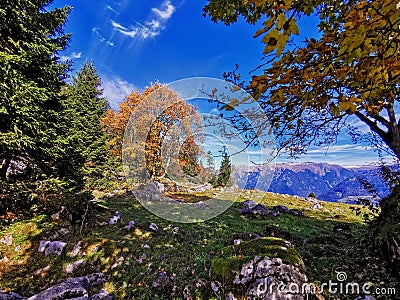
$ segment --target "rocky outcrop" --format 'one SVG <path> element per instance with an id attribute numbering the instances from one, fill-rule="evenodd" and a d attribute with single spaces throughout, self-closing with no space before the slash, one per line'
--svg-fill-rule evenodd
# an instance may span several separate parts
<path id="1" fill-rule="evenodd" d="M 233 281 L 234 285 L 242 285 L 246 287 L 248 299 L 266 299 L 289 300 L 287 299 L 295 300 L 306 299 L 302 293 L 302 288 L 307 281 L 307 276 L 298 267 L 285 263 L 279 258 L 272 258 L 267 257 L 261 258 L 257 256 L 254 259 L 244 265 Z"/>
<path id="2" fill-rule="evenodd" d="M 136 199 L 140 201 L 174 201 L 163 194 L 164 190 L 163 185 L 157 182 L 151 182 L 145 185 L 141 185 L 137 190 L 135 190 L 132 192 Z"/>
<path id="3" fill-rule="evenodd" d="M 121 215 L 117 210 L 114 216 L 110 218 L 109 223 L 110 225 L 114 225 L 119 222 L 121 221 Z"/>
<path id="4" fill-rule="evenodd" d="M 102 299 L 108 299 L 106 298 L 100 298 L 95 295 L 90 298 L 89 294 L 92 287 L 100 285 L 107 281 L 108 279 L 106 275 L 101 273 L 95 273 L 90 275 L 76 278 L 71 278 L 64 282 L 54 286 L 42 292 L 31 297 L 27 298 L 27 300 L 41 300 L 45 299 L 48 300 L 71 299 L 79 300 Z"/>
<path id="5" fill-rule="evenodd" d="M 56 255 L 60 256 L 64 251 L 67 244 L 67 243 L 59 241 L 54 241 L 42 240 L 40 243 L 38 250 L 38 252 L 43 253 L 46 255 Z"/>
<path id="6" fill-rule="evenodd" d="M 71 278 L 64 282 L 56 285 L 28 298 L 20 295 L 14 292 L 6 292 L 0 291 L 0 300 L 61 300 L 65 299 L 74 300 L 112 300 L 115 298 L 104 290 L 92 293 L 92 289 L 97 286 L 99 286 L 108 281 L 108 276 L 102 273 L 95 273 L 90 275 L 76 278 Z"/>
<path id="7" fill-rule="evenodd" d="M 153 223 L 150 223 L 149 228 L 151 230 L 155 232 L 159 230 L 157 229 L 159 229 L 157 225 Z"/>
<path id="8" fill-rule="evenodd" d="M 82 259 L 68 264 L 65 268 L 65 272 L 68 274 L 72 274 L 73 273 L 77 270 L 85 266 L 86 264 L 86 262 Z"/>
<path id="9" fill-rule="evenodd" d="M 310 209 L 317 210 L 321 209 L 323 208 L 322 203 L 315 198 L 313 197 L 309 197 L 305 198 L 306 199 L 304 200 L 310 203 L 311 203 Z"/>
<path id="10" fill-rule="evenodd" d="M 240 212 L 243 214 L 251 215 L 256 216 L 278 216 L 282 214 L 291 214 L 295 216 L 304 216 L 303 212 L 297 209 L 290 209 L 285 206 L 281 205 L 278 205 L 271 208 L 267 208 L 263 205 L 261 204 L 257 204 L 252 200 L 247 200 L 243 202 L 242 201 Z"/>
<path id="11" fill-rule="evenodd" d="M 262 237 L 239 243 L 223 248 L 220 257 L 213 259 L 211 264 L 213 272 L 221 279 L 228 283 L 223 289 L 219 281 L 213 282 L 211 287 L 215 294 L 219 297 L 232 293 L 232 297 L 251 299 L 268 299 L 289 300 L 304 299 L 304 295 L 302 291 L 303 286 L 308 289 L 307 280 L 304 270 L 304 266 L 299 252 L 287 241 L 283 239 L 271 237 Z M 299 286 L 299 290 L 295 289 Z M 279 293 L 282 291 L 287 293 Z"/>
<path id="12" fill-rule="evenodd" d="M 97 294 L 96 294 L 91 297 L 90 300 L 114 300 L 114 297 L 104 290 L 99 291 Z"/>
<path id="13" fill-rule="evenodd" d="M 11 246 L 13 243 L 13 238 L 12 234 L 7 234 L 3 236 L 0 240 L 0 244 L 3 244 L 7 246 Z"/>
<path id="14" fill-rule="evenodd" d="M 18 300 L 25 299 L 24 297 L 14 292 L 8 292 L 0 291 L 0 300 Z"/>
<path id="15" fill-rule="evenodd" d="M 129 231 L 133 228 L 135 227 L 135 222 L 133 221 L 129 221 L 128 223 L 124 228 Z"/>

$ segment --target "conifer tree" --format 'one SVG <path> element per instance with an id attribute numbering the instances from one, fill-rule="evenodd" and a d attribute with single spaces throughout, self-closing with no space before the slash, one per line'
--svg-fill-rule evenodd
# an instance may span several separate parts
<path id="1" fill-rule="evenodd" d="M 102 180 L 104 170 L 107 159 L 107 155 L 106 136 L 100 121 L 106 114 L 108 107 L 106 99 L 102 97 L 101 80 L 92 62 L 85 62 L 78 74 L 72 78 L 72 85 L 67 88 L 67 98 L 64 102 L 64 114 L 66 119 L 70 122 L 68 139 L 69 151 L 70 155 L 66 158 L 71 162 L 71 157 L 73 157 L 69 172 L 67 176 L 79 174 L 79 179 L 89 187 L 96 187 L 96 184 L 100 184 L 99 180 Z"/>
<path id="2" fill-rule="evenodd" d="M 231 172 L 231 163 L 229 155 L 226 150 L 226 148 L 224 148 L 222 154 L 222 159 L 218 177 L 217 182 L 219 186 L 226 186 L 230 178 Z"/>
<path id="3" fill-rule="evenodd" d="M 45 7 L 52 1 L 35 1 L 19 0 L 17 1 L 3 1 L 0 10 L 0 106 L 0 159 L 2 163 L 0 178 L 6 181 L 6 174 L 12 161 L 23 161 L 28 169 L 40 169 L 48 174 L 53 172 L 51 161 L 59 154 L 54 148 L 59 129 L 58 127 L 61 107 L 59 93 L 68 69 L 68 65 L 58 62 L 57 52 L 66 48 L 70 37 L 61 31 L 71 8 L 67 7 L 46 12 Z"/>
<path id="4" fill-rule="evenodd" d="M 52 1 L 38 0 L 3 0 L 0 6 L 0 165 L 0 185 L 2 206 L 4 210 L 11 197 L 14 201 L 22 201 L 15 189 L 23 190 L 25 199 L 33 199 L 41 193 L 38 182 L 59 178 L 61 167 L 57 164 L 64 159 L 66 143 L 65 124 L 62 119 L 61 90 L 69 68 L 69 64 L 60 62 L 57 54 L 67 47 L 70 36 L 63 33 L 63 26 L 67 19 L 71 8 L 67 7 L 50 10 L 46 9 Z"/>

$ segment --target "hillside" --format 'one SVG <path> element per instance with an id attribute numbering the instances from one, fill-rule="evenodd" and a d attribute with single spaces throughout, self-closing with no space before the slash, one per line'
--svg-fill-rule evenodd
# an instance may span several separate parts
<path id="1" fill-rule="evenodd" d="M 184 296 L 186 290 L 195 299 L 219 299 L 218 293 L 213 290 L 213 284 L 219 280 L 211 266 L 213 260 L 224 255 L 237 238 L 246 241 L 250 237 L 283 238 L 293 244 L 299 251 L 306 268 L 308 278 L 313 282 L 325 282 L 336 277 L 335 269 L 345 271 L 351 279 L 358 275 L 359 280 L 375 282 L 384 280 L 386 284 L 393 284 L 390 276 L 380 273 L 382 263 L 377 255 L 373 260 L 360 254 L 367 249 L 361 236 L 368 230 L 360 215 L 356 215 L 352 206 L 338 203 L 322 203 L 323 209 L 312 210 L 308 201 L 294 197 L 265 193 L 262 203 L 267 207 L 283 205 L 290 209 L 296 209 L 304 212 L 305 217 L 283 214 L 273 217 L 248 218 L 240 213 L 240 203 L 234 203 L 227 211 L 216 218 L 202 223 L 192 224 L 173 224 L 152 214 L 145 209 L 133 198 L 127 194 L 116 195 L 108 198 L 98 194 L 96 207 L 90 210 L 88 217 L 88 225 L 81 228 L 81 224 L 62 223 L 44 215 L 2 227 L 0 234 L 0 273 L 1 279 L 0 290 L 15 291 L 25 296 L 29 296 L 71 277 L 81 276 L 100 271 L 109 276 L 109 280 L 103 288 L 118 299 L 191 299 Z M 47 256 L 38 252 L 40 241 L 49 238 L 56 238 L 66 243 L 66 250 L 63 255 Z M 114 215 L 117 210 L 122 219 L 113 224 L 108 224 L 108 220 Z M 335 231 L 337 224 L 348 224 L 343 232 Z M 208 197 L 199 193 L 195 195 L 179 195 L 183 198 Z M 341 256 L 345 249 L 347 257 Z M 250 195 L 238 201 L 253 197 Z"/>
<path id="2" fill-rule="evenodd" d="M 261 190 L 267 191 L 280 194 L 286 194 L 296 196 L 306 197 L 312 192 L 320 199 L 326 201 L 335 202 L 354 203 L 357 197 L 376 197 L 367 190 L 361 181 L 366 181 L 372 185 L 376 192 L 377 198 L 383 198 L 389 194 L 389 189 L 379 175 L 379 168 L 373 166 L 349 168 L 337 165 L 333 165 L 325 163 L 284 163 L 277 164 L 273 172 L 268 165 L 262 166 L 252 167 L 247 180 L 248 171 L 244 168 L 237 168 L 234 175 L 237 185 L 241 188 L 245 188 L 250 189 L 256 187 Z M 258 184 L 255 183 L 258 178 Z"/>

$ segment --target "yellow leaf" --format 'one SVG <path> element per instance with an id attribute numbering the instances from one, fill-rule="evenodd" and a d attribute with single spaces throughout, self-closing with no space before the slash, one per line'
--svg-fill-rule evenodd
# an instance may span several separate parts
<path id="1" fill-rule="evenodd" d="M 288 35 L 280 35 L 278 30 L 274 29 L 273 29 L 265 35 L 262 40 L 266 45 L 264 49 L 264 53 L 266 54 L 271 52 L 277 48 L 277 52 L 279 56 L 280 55 L 286 45 L 288 39 Z"/>
<path id="2" fill-rule="evenodd" d="M 289 36 L 285 34 L 281 34 L 279 38 L 277 44 L 277 55 L 280 56 L 285 48 L 286 45 L 288 40 Z"/>
<path id="3" fill-rule="evenodd" d="M 281 13 L 280 15 L 279 13 L 277 20 L 277 24 L 276 26 L 278 30 L 281 30 L 286 22 L 286 18 L 285 14 Z"/>
<path id="4" fill-rule="evenodd" d="M 344 111 L 346 111 L 349 107 L 349 102 L 345 101 L 347 102 L 340 102 L 339 105 L 339 110 Z"/>
<path id="5" fill-rule="evenodd" d="M 289 28 L 288 30 L 289 32 L 294 34 L 297 35 L 299 34 L 299 29 L 297 24 L 294 18 L 292 18 L 289 22 Z"/>
<path id="6" fill-rule="evenodd" d="M 339 109 L 332 101 L 329 106 L 330 108 L 330 113 L 335 116 L 338 116 L 340 114 L 340 110 Z"/>
<path id="7" fill-rule="evenodd" d="M 351 101 L 352 97 L 351 99 L 347 101 L 341 102 L 339 104 L 339 110 L 341 111 L 345 111 L 350 114 L 353 114 L 357 109 L 355 103 Z"/>
<path id="8" fill-rule="evenodd" d="M 256 38 L 263 34 L 269 30 L 266 26 L 265 28 L 262 28 L 258 30 L 254 33 L 253 37 Z"/>
<path id="9" fill-rule="evenodd" d="M 262 42 L 267 45 L 274 46 L 275 46 L 279 37 L 279 31 L 275 29 L 272 29 L 263 37 Z M 273 42 L 274 40 L 276 41 L 275 43 Z"/>
<path id="10" fill-rule="evenodd" d="M 265 27 L 256 31 L 256 33 L 252 36 L 255 38 L 256 38 L 263 34 L 271 29 L 274 24 L 277 18 L 273 17 L 267 20 L 262 24 Z"/>

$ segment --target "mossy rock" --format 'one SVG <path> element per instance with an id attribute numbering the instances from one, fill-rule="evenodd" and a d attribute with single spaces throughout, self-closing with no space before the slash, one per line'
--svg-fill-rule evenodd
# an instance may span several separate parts
<path id="1" fill-rule="evenodd" d="M 262 234 L 254 232 L 245 232 L 241 233 L 236 233 L 231 235 L 229 240 L 231 244 L 233 244 L 235 240 L 239 240 L 246 241 L 252 240 L 256 238 L 258 238 L 263 235 Z"/>
<path id="2" fill-rule="evenodd" d="M 282 239 L 273 237 L 264 237 L 244 242 L 238 245 L 233 245 L 225 247 L 221 250 L 221 256 L 212 260 L 211 267 L 214 273 L 226 280 L 232 281 L 237 273 L 241 270 L 242 266 L 252 260 L 256 256 L 274 258 L 280 258 L 285 263 L 292 265 L 299 266 L 300 268 L 304 268 L 303 262 L 299 252 L 286 241 Z"/>

